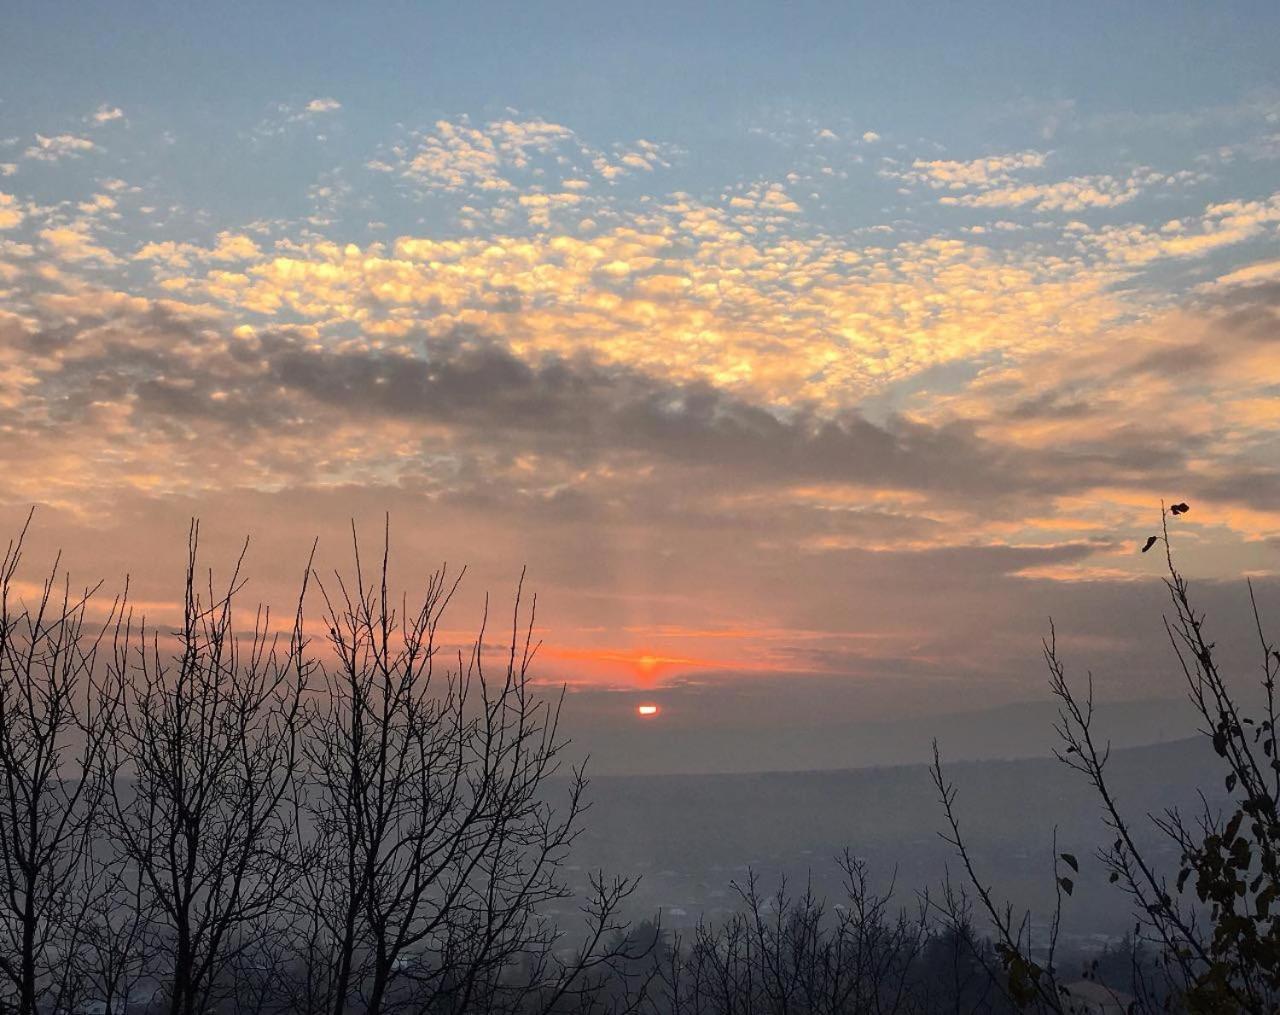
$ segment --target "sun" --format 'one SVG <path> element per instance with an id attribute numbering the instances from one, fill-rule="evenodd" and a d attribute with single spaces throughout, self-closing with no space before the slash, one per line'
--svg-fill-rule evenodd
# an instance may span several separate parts
<path id="1" fill-rule="evenodd" d="M 659 707 L 655 704 L 642 704 L 637 707 L 637 714 L 642 718 L 653 718 L 659 714 Z"/>

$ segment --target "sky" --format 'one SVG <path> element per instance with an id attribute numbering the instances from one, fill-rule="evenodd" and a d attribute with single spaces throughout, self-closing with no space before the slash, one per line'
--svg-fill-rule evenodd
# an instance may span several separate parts
<path id="1" fill-rule="evenodd" d="M 1246 632 L 1244 575 L 1266 605 L 1280 593 L 1280 10 L 1273 3 L 709 4 L 13 4 L 0 40 L 0 524 L 13 533 L 33 505 L 29 583 L 60 547 L 76 581 L 123 582 L 156 618 L 173 611 L 189 519 L 201 518 L 206 560 L 225 569 L 248 536 L 249 596 L 287 604 L 313 544 L 324 569 L 347 561 L 352 523 L 371 546 L 389 517 L 397 581 L 414 586 L 440 562 L 469 569 L 449 637 L 475 631 L 486 591 L 507 612 L 522 568 L 537 595 L 538 680 L 566 684 L 576 726 L 613 769 L 628 770 L 628 751 L 678 770 L 699 736 L 804 744 L 850 722 L 934 715 L 1045 697 L 1038 645 L 1052 615 L 1079 665 L 1095 668 L 1103 696 L 1131 700 L 1179 693 L 1161 649 L 1159 555 L 1138 553 L 1166 500 L 1193 505 L 1175 524 L 1176 552 L 1226 633 Z"/>

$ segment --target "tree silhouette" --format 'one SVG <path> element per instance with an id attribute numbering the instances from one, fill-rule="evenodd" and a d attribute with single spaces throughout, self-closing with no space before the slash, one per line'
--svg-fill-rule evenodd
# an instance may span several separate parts
<path id="1" fill-rule="evenodd" d="M 1161 983 L 1137 976 L 1132 1010 L 1163 1010 L 1171 1002 L 1191 1012 L 1275 1012 L 1280 1004 L 1280 768 L 1276 750 L 1276 679 L 1280 672 L 1280 653 L 1266 637 L 1251 583 L 1248 590 L 1257 635 L 1263 700 L 1260 712 L 1248 715 L 1239 690 L 1223 673 L 1203 615 L 1194 606 L 1189 584 L 1175 566 L 1167 514 L 1162 511 L 1161 536 L 1166 548 L 1166 585 L 1172 609 L 1164 624 L 1201 731 L 1221 761 L 1223 785 L 1231 803 L 1225 815 L 1206 803 L 1193 819 L 1174 809 L 1150 819 L 1180 856 L 1176 872 L 1168 873 L 1136 843 L 1132 819 L 1124 812 L 1107 776 L 1110 747 L 1095 735 L 1092 674 L 1081 691 L 1070 683 L 1052 626 L 1043 647 L 1052 691 L 1059 703 L 1057 758 L 1084 778 L 1095 792 L 1113 840 L 1097 850 L 1096 857 L 1109 877 L 1132 901 L 1136 922 L 1134 947 L 1151 946 L 1159 957 Z M 1073 1003 L 1052 965 L 1031 959 L 1026 935 L 974 869 L 960 832 L 953 786 L 945 779 L 935 744 L 933 775 L 950 829 L 949 835 L 994 927 L 1012 998 L 1023 1005 L 1069 1011 Z M 1074 882 L 1057 870 L 1060 904 Z M 1078 868 L 1074 855 L 1059 854 L 1054 861 Z M 1184 515 L 1190 507 L 1179 502 L 1171 514 Z"/>
<path id="2" fill-rule="evenodd" d="M 164 960 L 170 1015 L 205 1013 L 217 998 L 231 964 L 267 932 L 295 868 L 291 858 L 292 828 L 286 803 L 292 792 L 306 718 L 302 704 L 310 664 L 305 657 L 301 597 L 289 636 L 272 633 L 270 613 L 259 607 L 252 630 L 240 636 L 233 627 L 233 602 L 242 585 L 239 562 L 224 591 L 215 592 L 211 575 L 202 591 L 197 578 L 198 524 L 190 531 L 181 625 L 168 637 L 129 616 L 117 627 L 110 676 L 120 705 L 113 722 L 107 760 L 110 783 L 109 831 L 123 867 L 136 879 L 138 915 L 147 930 L 149 953 Z"/>
<path id="3" fill-rule="evenodd" d="M 322 667 L 323 690 L 304 743 L 305 771 L 299 798 L 298 847 L 301 854 L 295 939 L 302 952 L 304 1002 L 312 1011 L 380 1013 L 388 1010 L 512 1011 L 535 995 L 552 1001 L 584 989 L 591 968 L 610 957 L 600 944 L 619 926 L 615 913 L 636 882 L 598 878 L 592 883 L 588 943 L 572 962 L 556 957 L 562 934 L 537 910 L 572 893 L 560 879 L 560 868 L 579 827 L 586 781 L 580 768 L 572 772 L 566 796 L 558 808 L 547 797 L 548 780 L 559 771 L 567 743 L 558 733 L 560 702 L 539 699 L 530 687 L 529 668 L 535 652 L 532 608 L 523 629 L 520 590 L 497 678 L 490 674 L 483 624 L 467 658 L 442 656 L 437 630 L 461 579 L 433 572 L 416 600 L 393 600 L 388 588 L 389 532 L 377 571 L 369 577 L 355 541 L 353 577 L 321 582 L 331 663 Z"/>
<path id="4" fill-rule="evenodd" d="M 99 712 L 92 682 L 98 651 L 119 602 L 109 605 L 107 623 L 94 632 L 86 617 L 96 586 L 74 595 L 67 576 L 59 587 L 57 561 L 30 604 L 22 601 L 15 585 L 27 527 L 10 543 L 0 563 L 0 979 L 8 1007 L 24 1015 L 33 1015 L 42 1004 L 66 1004 L 75 987 L 73 966 L 66 961 L 79 948 L 101 890 L 91 844 L 105 794 L 101 762 L 108 748 L 110 702 Z"/>

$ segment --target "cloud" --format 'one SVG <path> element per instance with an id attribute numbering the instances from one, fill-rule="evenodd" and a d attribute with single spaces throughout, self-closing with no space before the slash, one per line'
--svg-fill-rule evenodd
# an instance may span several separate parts
<path id="1" fill-rule="evenodd" d="M 332 554 L 350 517 L 377 522 L 390 509 L 398 548 L 407 559 L 466 556 L 479 582 L 503 587 L 517 561 L 527 561 L 560 620 L 551 643 L 614 650 L 623 624 L 674 656 L 869 677 L 911 666 L 943 672 L 1015 674 L 1045 615 L 1107 596 L 1106 620 L 1076 626 L 1120 645 L 1134 638 L 1135 589 L 1107 586 L 1148 563 L 1130 545 L 1150 522 L 1155 498 L 1167 491 L 1194 501 L 1199 518 L 1179 525 L 1230 524 L 1210 538 L 1233 561 L 1243 533 L 1264 537 L 1274 467 L 1211 455 L 1224 441 L 1197 405 L 1184 425 L 1151 408 L 1182 397 L 1159 386 L 1189 378 L 1170 361 L 1140 360 L 1172 342 L 1213 351 L 1215 372 L 1264 341 L 1253 318 L 1272 297 L 1246 285 L 1205 296 L 1203 307 L 1083 346 L 1016 360 L 1024 376 L 992 376 L 986 402 L 935 420 L 826 404 L 789 404 L 658 370 L 529 348 L 474 326 L 388 339 L 356 327 L 328 335 L 312 327 L 246 327 L 230 312 L 80 285 L 36 298 L 23 317 L 0 317 L 0 423 L 9 434 L 0 506 L 37 498 L 98 527 L 89 562 L 111 564 L 147 532 L 153 541 L 199 510 L 229 539 L 252 529 L 269 595 L 318 533 Z M 394 252 L 399 257 L 438 258 L 442 250 L 421 239 Z M 745 633 L 736 640 L 700 641 L 697 633 L 737 623 Z M 154 546 L 140 588 L 161 572 Z M 989 632 L 979 645 L 963 639 L 977 622 Z"/>
<path id="2" fill-rule="evenodd" d="M 180 243 L 173 241 L 153 241 L 145 244 L 132 255 L 133 260 L 155 262 L 173 270 L 182 270 L 190 267 L 193 262 L 232 262 L 252 260 L 261 256 L 262 252 L 256 242 L 250 236 L 224 231 L 217 234 L 215 246 L 209 248 L 190 243 Z"/>
<path id="3" fill-rule="evenodd" d="M 684 202 L 584 237 L 553 231 L 541 236 L 490 235 L 456 240 L 401 237 L 391 246 L 294 245 L 246 265 L 233 276 L 198 273 L 172 281 L 191 297 L 261 314 L 298 314 L 317 323 L 346 319 L 391 339 L 419 327 L 432 334 L 466 323 L 526 348 L 568 356 L 585 349 L 602 360 L 670 373 L 779 399 L 851 402 L 899 376 L 977 351 L 979 331 L 987 350 L 1045 341 L 1069 307 L 1106 299 L 1074 266 L 1039 257 L 1032 263 L 961 243 L 925 242 L 862 258 L 827 238 L 800 240 L 767 232 L 787 227 L 799 207 L 777 185 L 762 185 L 739 194 L 738 206 L 722 209 Z M 555 207 L 574 208 L 573 194 L 524 194 L 523 208 L 552 222 Z M 1029 305 L 1017 288 L 1038 285 L 1038 301 Z"/>
<path id="4" fill-rule="evenodd" d="M 343 105 L 337 99 L 330 97 L 314 97 L 301 107 L 285 102 L 272 104 L 268 115 L 253 128 L 252 134 L 260 139 L 280 136 L 303 125 L 311 125 L 319 118 L 324 117 L 341 109 Z M 324 135 L 317 135 L 322 140 Z"/>
<path id="5" fill-rule="evenodd" d="M 89 139 L 67 134 L 48 136 L 36 134 L 36 144 L 26 149 L 23 156 L 28 159 L 49 162 L 56 162 L 66 158 L 75 158 L 95 149 L 96 145 Z"/>
<path id="6" fill-rule="evenodd" d="M 528 169 L 532 158 L 549 153 L 573 137 L 572 131 L 561 125 L 538 119 L 523 121 L 510 119 L 493 121 L 481 127 L 474 127 L 466 117 L 458 121 L 439 120 L 431 131 L 415 135 L 416 150 L 397 150 L 398 170 L 406 177 L 425 187 L 458 192 L 471 188 L 481 191 L 500 191 L 514 189 L 504 173 Z"/>
<path id="7" fill-rule="evenodd" d="M 658 168 L 672 168 L 671 160 L 679 154 L 674 146 L 641 139 L 629 145 L 615 144 L 610 154 L 594 150 L 583 144 L 582 153 L 589 157 L 594 168 L 605 180 L 611 183 L 636 171 L 648 173 Z"/>
<path id="8" fill-rule="evenodd" d="M 749 187 L 741 195 L 736 195 L 729 200 L 729 206 L 734 209 L 751 210 L 767 214 L 780 212 L 790 214 L 801 212 L 801 207 L 789 197 L 781 184 L 773 183 L 763 183 Z"/>
<path id="9" fill-rule="evenodd" d="M 1216 287 L 1228 287 L 1240 285 L 1253 285 L 1280 281 L 1280 260 L 1269 260 L 1248 265 L 1220 276 L 1211 284 Z"/>
<path id="10" fill-rule="evenodd" d="M 1140 224 L 1107 227 L 1085 236 L 1084 242 L 1097 248 L 1110 260 L 1128 265 L 1142 265 L 1165 258 L 1194 258 L 1259 237 L 1280 221 L 1280 192 L 1260 200 L 1220 202 L 1209 206 L 1197 218 L 1186 221 L 1179 220 L 1159 229 Z"/>
<path id="11" fill-rule="evenodd" d="M 175 453 L 170 433 L 224 449 L 225 462 L 207 461 L 198 474 L 169 469 L 164 484 L 218 484 L 225 473 L 257 487 L 334 483 L 359 472 L 383 483 L 427 482 L 442 496 L 487 497 L 490 483 L 514 482 L 567 505 L 645 489 L 646 511 L 656 522 L 682 488 L 680 514 L 716 517 L 724 510 L 785 522 L 817 552 L 845 547 L 963 542 L 1026 525 L 1028 506 L 1046 515 L 1044 540 L 1055 525 L 1074 527 L 1069 506 L 1055 523 L 1052 505 L 1109 486 L 1137 492 L 1168 488 L 1219 501 L 1231 481 L 1220 467 L 1202 481 L 1191 464 L 1209 446 L 1198 434 L 1111 420 L 1115 405 L 1093 393 L 1089 410 L 1059 393 L 1045 394 L 1035 406 L 1023 394 L 1006 419 L 1079 426 L 1050 441 L 1028 439 L 1007 425 L 991 429 L 981 419 L 931 423 L 895 416 L 874 423 L 858 412 L 774 407 L 727 393 L 703 382 L 676 382 L 626 368 L 552 356 L 531 363 L 500 344 L 465 331 L 425 340 L 419 351 L 380 348 L 367 338 L 343 344 L 318 342 L 303 330 L 230 331 L 215 319 L 191 318 L 183 308 L 85 293 L 75 301 L 48 300 L 47 323 L 8 342 L 27 360 L 25 427 L 56 407 L 58 426 L 89 444 L 135 434 L 134 454 L 147 456 L 115 481 L 131 485 L 142 464 Z M 1134 391 L 1117 369 L 1104 383 Z M 1104 493 L 1091 511 L 1115 510 Z M 668 506 L 646 502 L 667 490 Z"/>
<path id="12" fill-rule="evenodd" d="M 551 227 L 552 213 L 558 210 L 570 210 L 576 208 L 583 200 L 580 194 L 572 192 L 563 192 L 550 194 L 535 193 L 519 195 L 518 204 L 527 211 L 529 222 L 537 227 L 547 229 Z"/>
<path id="13" fill-rule="evenodd" d="M 0 229 L 11 229 L 21 224 L 25 217 L 25 212 L 14 196 L 0 191 Z"/>
<path id="14" fill-rule="evenodd" d="M 1107 208 L 1122 205 L 1136 198 L 1142 191 L 1142 185 L 1133 177 L 1122 181 L 1107 175 L 1089 177 L 1077 177 L 1051 184 L 1014 184 L 992 188 L 975 194 L 947 195 L 940 198 L 940 203 L 975 208 L 1029 206 L 1038 211 L 1080 211 L 1090 208 Z"/>
<path id="15" fill-rule="evenodd" d="M 1280 530 L 1261 498 L 1226 497 L 1236 480 L 1246 488 L 1279 424 L 1265 389 L 1268 268 L 1214 269 L 1222 285 L 1193 292 L 1175 315 L 1140 271 L 1151 262 L 1264 237 L 1272 226 L 1270 199 L 1219 202 L 1158 224 L 993 223 L 981 238 L 928 230 L 914 219 L 841 234 L 820 228 L 825 198 L 800 174 L 733 182 L 703 196 L 654 189 L 672 150 L 646 140 L 594 148 L 563 125 L 513 116 L 480 124 L 447 120 L 379 158 L 413 190 L 457 195 L 459 222 L 363 243 L 327 235 L 322 206 L 304 227 L 254 223 L 191 234 L 138 228 L 122 190 L 42 209 L 19 197 L 40 244 L 0 247 L 7 306 L 31 339 L 0 381 L 0 402 L 18 406 L 33 449 L 10 489 L 71 496 L 76 483 L 174 497 L 205 494 L 220 482 L 262 490 L 372 483 L 500 512 L 505 489 L 518 490 L 523 509 L 586 519 L 625 502 L 627 516 L 711 530 L 731 523 L 763 534 L 778 519 L 777 539 L 806 553 L 978 543 L 1091 547 L 1074 557 L 1042 561 L 1054 580 L 1123 576 L 1134 568 L 1100 533 L 1128 524 L 1154 492 L 1177 487 L 1226 513 L 1221 541 Z M 1104 195 L 1129 183 L 1128 175 L 1028 184 L 1045 156 L 1024 150 L 983 160 L 918 162 L 910 170 L 932 198 L 979 198 L 1038 210 L 1102 206 L 1082 180 Z M 59 467 L 58 427 L 78 436 L 96 471 Z M 321 204 L 342 193 L 335 174 L 322 175 L 308 194 Z M 1174 189 L 1144 169 L 1134 185 Z M 596 159 L 625 184 L 604 187 Z M 126 252 L 138 269 L 116 272 Z"/>
<path id="16" fill-rule="evenodd" d="M 99 502 L 141 496 L 204 497 L 221 488 L 318 490 L 360 482 L 390 498 L 401 487 L 494 516 L 526 510 L 557 526 L 574 517 L 595 526 L 615 503 L 656 531 L 738 529 L 819 555 L 864 548 L 916 548 L 1005 540 L 1013 521 L 1106 477 L 1128 481 L 1185 466 L 1183 459 L 1146 461 L 1141 447 L 1125 458 L 1115 444 L 1027 450 L 989 437 L 964 420 L 931 424 L 894 415 L 874 423 L 856 410 L 834 412 L 811 406 L 783 409 L 722 391 L 705 382 L 679 382 L 624 367 L 551 356 L 531 362 L 504 345 L 465 329 L 388 349 L 369 336 L 343 342 L 320 341 L 305 329 L 250 330 L 179 304 L 86 289 L 41 300 L 36 317 L 10 327 L 4 343 L 22 375 L 6 393 L 0 362 L 0 423 L 21 438 L 0 491 L 0 500 L 35 496 L 52 502 L 82 496 L 88 483 Z"/>
<path id="17" fill-rule="evenodd" d="M 365 164 L 374 171 L 396 173 L 426 190 L 491 199 L 532 185 L 538 189 L 567 188 L 589 182 L 583 178 L 594 174 L 610 184 L 636 173 L 645 174 L 670 167 L 679 150 L 672 145 L 641 139 L 603 149 L 591 146 L 566 126 L 541 119 L 502 119 L 476 125 L 466 116 L 453 120 L 438 120 L 431 129 L 412 133 L 409 143 L 397 144 Z"/>
<path id="18" fill-rule="evenodd" d="M 75 320 L 26 334 L 20 346 L 52 356 L 38 386 L 71 413 L 112 404 L 128 405 L 137 426 L 147 416 L 216 421 L 262 440 L 287 418 L 297 425 L 324 426 L 327 419 L 392 419 L 469 434 L 484 447 L 522 451 L 580 464 L 636 454 L 677 466 L 733 474 L 736 487 L 757 487 L 804 480 L 945 490 L 992 497 L 1048 482 L 1032 464 L 987 446 L 963 425 L 935 428 L 898 419 L 876 426 L 852 412 L 831 417 L 808 410 L 780 415 L 702 384 L 674 384 L 634 371 L 552 358 L 533 366 L 500 346 L 466 337 L 432 341 L 425 356 L 367 348 L 331 349 L 286 330 L 241 337 L 200 328 L 166 310 L 127 302 L 101 303 L 96 314 L 78 306 Z"/>
<path id="19" fill-rule="evenodd" d="M 642 452 L 672 463 L 736 474 L 738 484 L 771 486 L 781 480 L 808 479 L 988 492 L 992 496 L 1010 487 L 1037 482 L 1023 469 L 1004 471 L 1001 454 L 985 448 L 961 427 L 940 430 L 896 420 L 881 428 L 851 413 L 832 419 L 801 412 L 783 420 L 762 407 L 735 399 L 706 385 L 673 386 L 639 374 L 553 360 L 534 368 L 498 348 L 465 349 L 421 360 L 376 353 L 327 354 L 282 336 L 262 339 L 267 378 L 287 389 L 303 392 L 325 406 L 406 417 L 418 416 L 473 429 L 505 444 L 527 440 L 538 453 L 579 458 L 592 445 L 605 457 L 621 452 Z"/>
<path id="20" fill-rule="evenodd" d="M 40 230 L 38 234 L 57 259 L 69 262 L 91 261 L 106 265 L 113 265 L 119 263 L 119 259 L 108 249 L 97 243 L 92 234 L 92 227 L 87 221 L 79 221 L 61 226 L 54 226 Z"/>
<path id="21" fill-rule="evenodd" d="M 802 208 L 779 184 L 759 183 L 726 195 L 722 205 L 705 205 L 685 196 L 630 216 L 614 208 L 609 227 L 596 222 L 584 233 L 579 225 L 588 196 L 579 191 L 524 191 L 511 203 L 538 233 L 496 232 L 450 239 L 406 235 L 386 244 L 284 243 L 270 252 L 244 246 L 233 270 L 193 268 L 217 258 L 206 247 L 154 240 L 135 255 L 165 266 L 157 278 L 167 292 L 221 307 L 231 314 L 306 321 L 320 336 L 357 327 L 393 346 L 414 334 L 445 335 L 460 327 L 478 329 L 528 356 L 589 354 L 598 361 L 686 381 L 696 380 L 778 406 L 813 404 L 834 412 L 879 397 L 933 370 L 1020 363 L 1039 354 L 1060 358 L 1066 333 L 1074 345 L 1087 345 L 1142 309 L 1144 296 L 1116 289 L 1135 268 L 1106 250 L 1107 230 L 1069 233 L 1066 254 L 1045 251 L 1039 235 L 988 244 L 936 237 L 879 247 L 806 231 Z M 1157 243 L 1174 237 L 1155 231 Z"/>
<path id="22" fill-rule="evenodd" d="M 1177 529 L 1197 579 L 1280 568 L 1275 365 L 1280 273 L 1265 243 L 1277 234 L 1276 198 L 1209 160 L 1218 176 L 1125 163 L 1074 169 L 1083 153 L 1012 145 L 975 160 L 907 155 L 851 122 L 793 118 L 774 139 L 792 147 L 720 166 L 657 139 L 589 139 L 565 124 L 512 112 L 485 119 L 451 117 L 368 152 L 346 146 L 280 177 L 278 218 L 263 223 L 178 204 L 188 179 L 148 181 L 145 193 L 100 174 L 44 174 L 26 162 L 0 206 L 0 425 L 0 518 L 20 518 L 34 500 L 87 568 L 117 575 L 138 554 L 140 587 L 164 572 L 169 533 L 179 578 L 186 519 L 204 514 L 216 548 L 255 535 L 255 588 L 278 589 L 300 566 L 315 533 L 335 557 L 353 517 L 377 530 L 387 510 L 406 560 L 469 559 L 480 584 L 504 589 L 527 560 L 557 626 L 548 643 L 566 649 L 548 675 L 587 675 L 600 652 L 714 660 L 727 672 L 816 672 L 867 681 L 921 673 L 941 683 L 1026 696 L 1025 655 L 1052 611 L 1127 662 L 1141 613 L 1155 603 L 1150 556 L 1136 554 L 1162 496 L 1194 504 Z M 304 94 L 270 111 L 270 131 L 338 127 L 338 100 Z M 36 139 L 33 157 L 48 161 L 94 152 L 69 135 Z M 886 158 L 832 168 L 842 144 Z M 990 218 L 941 210 L 938 203 L 991 212 Z M 254 150 L 229 152 L 255 173 Z M 361 163 L 386 175 L 358 184 Z M 374 237 L 351 223 L 387 223 Z"/>
<path id="23" fill-rule="evenodd" d="M 102 124 L 125 118 L 121 108 L 102 104 L 92 115 L 92 119 L 95 124 Z"/>
<path id="24" fill-rule="evenodd" d="M 987 187 L 1008 181 L 1020 170 L 1043 168 L 1048 154 L 1032 150 L 1015 153 L 986 157 L 968 161 L 915 159 L 906 171 L 887 171 L 892 175 L 909 182 L 923 184 L 932 188 L 957 190 L 975 187 Z"/>
<path id="25" fill-rule="evenodd" d="M 916 159 L 904 170 L 891 163 L 881 170 L 881 175 L 909 184 L 948 191 L 938 199 L 941 204 L 973 208 L 1009 208 L 1028 207 L 1037 211 L 1077 212 L 1092 208 L 1112 208 L 1128 203 L 1153 186 L 1183 186 L 1207 180 L 1205 173 L 1187 170 L 1165 175 L 1144 167 L 1135 168 L 1124 176 L 1105 174 L 1082 175 L 1051 182 L 1027 182 L 1021 178 L 1025 172 L 1042 170 L 1047 164 L 1048 154 L 1029 150 L 968 161 Z"/>

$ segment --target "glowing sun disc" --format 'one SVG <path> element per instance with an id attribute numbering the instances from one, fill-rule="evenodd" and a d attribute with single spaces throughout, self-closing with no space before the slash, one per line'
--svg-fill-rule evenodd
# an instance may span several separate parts
<path id="1" fill-rule="evenodd" d="M 637 712 L 640 717 L 652 717 L 658 715 L 659 709 L 657 705 L 649 704 L 642 704 L 637 707 Z"/>

